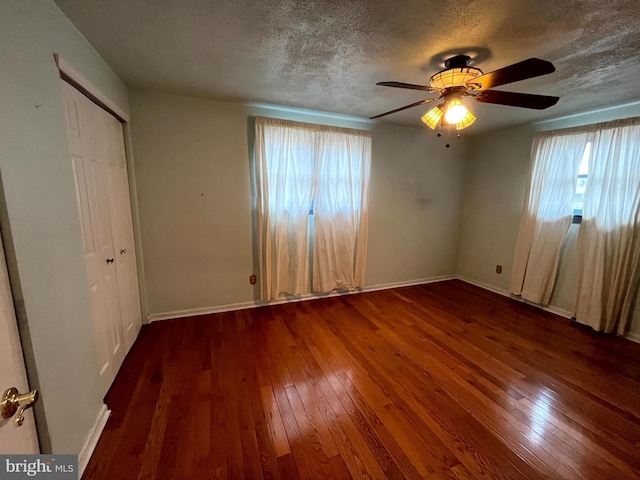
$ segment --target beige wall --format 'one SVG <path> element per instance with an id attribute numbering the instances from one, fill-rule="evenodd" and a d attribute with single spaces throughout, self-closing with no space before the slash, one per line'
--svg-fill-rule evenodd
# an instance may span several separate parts
<path id="1" fill-rule="evenodd" d="M 54 52 L 59 53 L 123 109 L 127 111 L 127 89 L 107 65 L 50 0 L 3 0 L 0 18 L 0 167 L 3 195 L 0 221 L 5 242 L 22 337 L 25 344 L 31 385 L 40 389 L 42 395 L 37 414 L 42 450 L 58 453 L 79 453 L 102 405 L 99 384 L 97 355 L 91 320 L 71 162 L 68 157 L 60 81 L 53 57 Z"/>
<path id="2" fill-rule="evenodd" d="M 257 291 L 247 280 L 257 269 L 254 245 L 250 156 L 253 129 L 250 116 L 262 115 L 373 130 L 368 259 L 366 286 L 412 281 L 456 273 L 463 176 L 462 148 L 445 149 L 443 140 L 424 129 L 375 126 L 371 123 L 263 107 L 244 106 L 188 97 L 138 91 L 130 91 L 132 134 L 148 304 L 150 315 L 252 302 L 257 298 Z"/>
<path id="3" fill-rule="evenodd" d="M 529 169 L 530 151 L 534 135 L 538 132 L 594 123 L 640 115 L 640 104 L 613 108 L 576 116 L 469 137 L 466 173 L 465 196 L 458 268 L 459 275 L 504 292 L 508 289 L 520 218 L 523 207 Z M 572 226 L 564 246 L 557 280 L 550 306 L 569 312 L 572 308 L 577 272 L 577 257 L 576 250 L 577 226 Z M 635 315 L 632 331 L 640 340 L 640 312 Z M 497 264 L 503 265 L 503 272 L 500 276 L 494 271 Z"/>

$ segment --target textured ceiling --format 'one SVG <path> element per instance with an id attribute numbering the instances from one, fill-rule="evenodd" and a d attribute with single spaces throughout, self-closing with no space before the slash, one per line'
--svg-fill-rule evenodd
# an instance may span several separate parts
<path id="1" fill-rule="evenodd" d="M 640 5 L 638 0 L 611 0 L 607 2 L 588 0 L 469 0 L 436 2 L 429 0 L 303 0 L 55 0 L 58 5 L 129 87 L 239 102 L 256 102 L 368 117 L 435 95 L 428 93 L 375 86 L 379 80 L 427 84 L 430 76 L 441 68 L 442 61 L 453 54 L 468 53 L 475 59 L 473 65 L 487 72 L 533 56 L 554 62 L 556 73 L 504 86 L 497 89 L 560 96 L 559 104 L 543 111 L 468 102 L 479 120 L 468 130 L 477 132 L 640 100 Z M 384 123 L 421 126 L 419 118 L 427 109 L 424 105 L 376 121 Z"/>

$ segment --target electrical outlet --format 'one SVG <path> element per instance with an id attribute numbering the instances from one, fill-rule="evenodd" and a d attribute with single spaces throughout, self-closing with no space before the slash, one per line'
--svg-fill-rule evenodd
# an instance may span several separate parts
<path id="1" fill-rule="evenodd" d="M 502 267 L 501 265 L 497 265 L 496 268 L 496 272 L 497 274 L 501 274 L 502 272 Z"/>
<path id="2" fill-rule="evenodd" d="M 251 285 L 255 285 L 257 282 L 257 276 L 254 274 L 250 276 L 249 280 Z"/>

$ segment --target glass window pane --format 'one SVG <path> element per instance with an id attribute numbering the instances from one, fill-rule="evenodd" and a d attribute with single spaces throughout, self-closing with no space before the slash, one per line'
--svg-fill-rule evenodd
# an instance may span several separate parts
<path id="1" fill-rule="evenodd" d="M 590 154 L 591 146 L 591 142 L 588 142 L 585 147 L 585 149 L 580 163 L 578 175 L 588 175 L 588 166 Z"/>
<path id="2" fill-rule="evenodd" d="M 581 216 L 583 211 L 583 200 L 588 178 L 588 170 L 591 146 L 591 142 L 587 142 L 579 167 L 578 176 L 576 180 L 576 185 L 573 208 L 573 214 Z"/>

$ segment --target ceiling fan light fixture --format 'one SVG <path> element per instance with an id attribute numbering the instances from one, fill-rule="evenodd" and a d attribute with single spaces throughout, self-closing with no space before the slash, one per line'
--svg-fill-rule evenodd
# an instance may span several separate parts
<path id="1" fill-rule="evenodd" d="M 468 127 L 473 124 L 476 120 L 476 118 L 468 109 L 467 112 L 465 116 L 461 121 L 456 124 L 456 128 L 457 130 L 461 130 Z"/>
<path id="2" fill-rule="evenodd" d="M 456 98 L 450 101 L 447 108 L 446 112 L 444 116 L 447 123 L 452 125 L 456 125 L 464 120 L 467 115 L 468 111 L 466 107 L 462 103 L 459 99 Z"/>
<path id="3" fill-rule="evenodd" d="M 421 119 L 428 127 L 435 130 L 442 117 L 444 113 L 440 106 L 436 106 L 425 114 Z"/>

